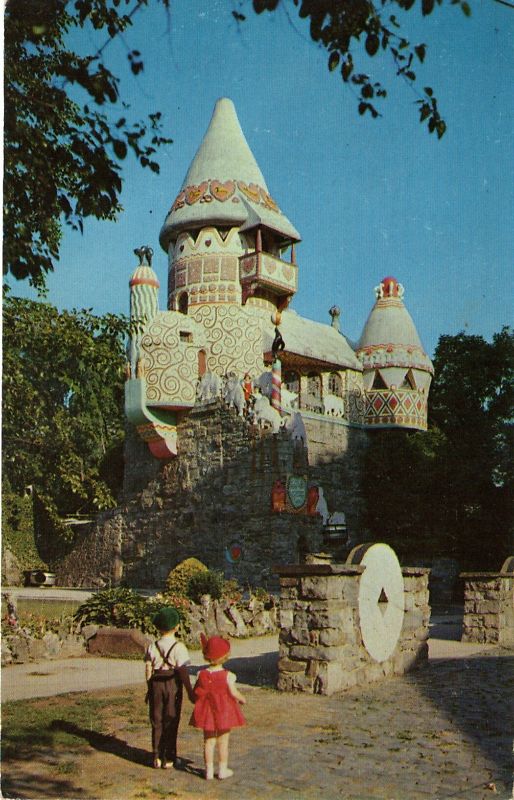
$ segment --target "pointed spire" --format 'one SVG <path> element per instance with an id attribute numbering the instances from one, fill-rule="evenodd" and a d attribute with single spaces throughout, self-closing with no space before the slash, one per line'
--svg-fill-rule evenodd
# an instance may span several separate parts
<path id="1" fill-rule="evenodd" d="M 376 301 L 368 317 L 356 350 L 357 354 L 363 363 L 364 368 L 391 367 L 398 365 L 413 367 L 433 373 L 431 361 L 425 352 L 413 321 L 403 302 L 404 288 L 395 278 L 387 276 L 375 289 Z"/>
<path id="2" fill-rule="evenodd" d="M 204 180 L 215 179 L 222 182 L 236 178 L 247 184 L 254 183 L 268 192 L 264 178 L 250 149 L 239 122 L 233 101 L 227 98 L 221 98 L 216 103 L 208 129 L 188 171 L 181 188 L 184 189 L 188 186 L 201 184 Z"/>
<path id="3" fill-rule="evenodd" d="M 244 230 L 262 225 L 280 233 L 286 243 L 300 241 L 300 236 L 270 195 L 265 181 L 243 133 L 232 101 L 227 98 L 222 98 L 216 103 L 210 124 L 182 185 L 181 189 L 170 210 L 160 234 L 161 245 L 165 251 L 181 230 L 198 229 L 207 225 L 240 226 Z"/>

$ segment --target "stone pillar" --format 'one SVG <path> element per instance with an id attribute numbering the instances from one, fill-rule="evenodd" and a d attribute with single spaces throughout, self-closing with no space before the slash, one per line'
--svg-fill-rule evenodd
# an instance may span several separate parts
<path id="1" fill-rule="evenodd" d="M 428 602 L 428 569 L 402 568 L 404 584 L 404 612 L 403 625 L 397 641 L 389 656 L 380 661 L 372 657 L 365 646 L 361 630 L 361 579 L 367 567 L 361 564 L 320 564 L 277 566 L 281 591 L 279 611 L 279 666 L 278 689 L 285 691 L 301 691 L 328 695 L 355 686 L 363 686 L 391 675 L 403 674 L 428 659 L 428 628 L 430 613 Z M 383 602 L 381 594 L 378 602 Z"/>
<path id="2" fill-rule="evenodd" d="M 514 573 L 503 573 L 484 572 L 480 573 L 463 573 L 459 576 L 464 579 L 464 612 L 462 642 L 492 643 L 508 647 L 514 647 Z"/>

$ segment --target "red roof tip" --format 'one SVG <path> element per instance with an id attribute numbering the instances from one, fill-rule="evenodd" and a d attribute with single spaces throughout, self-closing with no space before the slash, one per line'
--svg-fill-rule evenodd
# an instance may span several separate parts
<path id="1" fill-rule="evenodd" d="M 395 297 L 399 296 L 399 284 L 396 278 L 391 276 L 387 276 L 381 280 L 381 285 L 383 286 L 384 296 Z"/>

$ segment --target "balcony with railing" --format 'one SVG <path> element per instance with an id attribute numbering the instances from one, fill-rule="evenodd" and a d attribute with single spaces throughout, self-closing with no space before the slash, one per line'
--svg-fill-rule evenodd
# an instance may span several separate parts
<path id="1" fill-rule="evenodd" d="M 298 268 L 294 260 L 287 262 L 282 260 L 276 256 L 261 250 L 257 250 L 239 257 L 239 272 L 243 298 L 243 303 L 259 289 L 267 291 L 279 297 L 287 298 L 296 293 L 298 281 Z"/>

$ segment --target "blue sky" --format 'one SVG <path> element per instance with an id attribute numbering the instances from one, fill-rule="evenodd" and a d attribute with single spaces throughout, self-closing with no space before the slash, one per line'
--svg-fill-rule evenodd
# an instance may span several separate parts
<path id="1" fill-rule="evenodd" d="M 416 68 L 419 84 L 433 86 L 449 130 L 439 142 L 419 124 L 412 89 L 396 78 L 387 58 L 358 55 L 358 67 L 382 82 L 389 92 L 379 120 L 358 116 L 357 101 L 336 73 L 328 73 L 326 52 L 316 47 L 291 3 L 291 19 L 283 12 L 255 16 L 248 6 L 246 22 L 239 26 L 229 13 L 240 5 L 224 0 L 174 0 L 169 18 L 156 3 L 136 14 L 134 28 L 125 36 L 128 47 L 142 51 L 146 70 L 136 78 L 128 70 L 124 43 L 113 43 L 104 51 L 105 63 L 122 77 L 122 95 L 138 118 L 158 109 L 163 113 L 164 132 L 175 141 L 160 152 L 161 175 L 142 170 L 130 159 L 124 166 L 123 211 L 116 223 L 86 221 L 84 236 L 66 229 L 57 270 L 48 278 L 48 300 L 61 308 L 92 308 L 96 313 L 128 312 L 128 280 L 137 263 L 133 248 L 148 243 L 155 249 L 154 266 L 161 282 L 160 305 L 165 305 L 166 256 L 158 244 L 158 233 L 210 120 L 216 98 L 227 96 L 234 101 L 241 125 L 272 194 L 303 237 L 297 254 L 300 272 L 299 289 L 291 307 L 309 318 L 329 323 L 328 309 L 335 303 L 341 307 L 341 329 L 352 340 L 358 339 L 374 300 L 373 288 L 385 275 L 395 275 L 405 286 L 405 301 L 428 353 L 432 354 L 440 334 L 463 331 L 488 337 L 513 320 L 514 186 L 513 177 L 514 11 L 491 0 L 471 2 L 472 17 L 467 20 L 458 6 L 445 5 L 423 20 L 418 7 L 403 16 L 404 31 L 413 42 L 429 44 L 425 65 Z M 34 297 L 34 292 L 14 281 L 14 293 Z M 79 47 L 94 49 L 93 39 L 86 37 Z"/>

